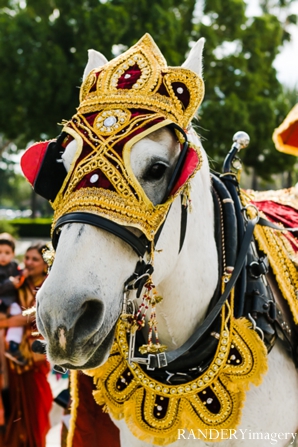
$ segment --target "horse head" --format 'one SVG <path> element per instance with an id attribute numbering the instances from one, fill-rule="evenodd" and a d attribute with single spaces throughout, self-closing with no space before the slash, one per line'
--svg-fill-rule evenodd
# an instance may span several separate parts
<path id="1" fill-rule="evenodd" d="M 198 137 L 189 125 L 203 97 L 202 60 L 203 38 L 196 44 L 182 67 L 169 68 L 150 35 L 145 35 L 136 45 L 119 57 L 109 62 L 99 53 L 89 49 L 89 58 L 84 74 L 78 111 L 65 126 L 59 139 L 49 144 L 34 145 L 31 151 L 45 151 L 43 166 L 37 166 L 34 174 L 27 175 L 37 191 L 46 196 L 48 191 L 55 210 L 53 229 L 54 240 L 58 240 L 55 258 L 50 274 L 38 294 L 37 303 L 37 323 L 39 331 L 46 339 L 49 360 L 72 369 L 90 368 L 101 364 L 107 359 L 113 342 L 115 327 L 121 313 L 123 302 L 123 285 L 135 270 L 138 257 L 143 255 L 150 264 L 154 251 L 154 239 L 164 224 L 157 248 L 162 248 L 161 252 L 155 251 L 154 282 L 165 289 L 166 280 L 176 267 L 179 248 L 181 201 L 177 199 L 181 194 L 186 197 L 190 179 L 199 171 L 199 183 L 205 190 L 209 188 L 208 164 Z M 108 228 L 111 222 L 136 238 L 146 240 L 147 253 L 136 253 L 136 249 Z M 170 346 L 183 342 L 197 321 L 197 312 L 181 340 L 172 336 L 170 326 L 164 337 Z M 89 224 L 86 218 L 90 216 L 100 217 L 108 227 Z M 25 175 L 28 163 L 32 171 L 32 156 L 29 149 L 22 162 Z M 204 259 L 214 258 L 210 262 L 216 271 L 216 249 L 211 249 Z M 205 293 L 211 295 L 217 280 L 216 273 Z M 201 211 L 211 216 L 211 207 L 206 205 Z M 80 215 L 78 222 L 65 216 Z M 52 178 L 45 179 L 50 169 Z M 201 281 L 207 272 L 203 269 Z"/>

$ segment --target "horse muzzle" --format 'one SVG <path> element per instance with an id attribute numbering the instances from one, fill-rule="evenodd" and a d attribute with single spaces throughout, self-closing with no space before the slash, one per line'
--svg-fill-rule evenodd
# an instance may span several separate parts
<path id="1" fill-rule="evenodd" d="M 101 301 L 93 299 L 86 299 L 80 308 L 75 311 L 66 311 L 60 309 L 59 313 L 50 311 L 47 306 L 42 305 L 44 302 L 37 301 L 36 323 L 39 331 L 45 339 L 47 345 L 46 350 L 48 359 L 56 364 L 72 369 L 80 369 L 98 366 L 106 359 L 113 340 L 116 321 L 107 324 L 106 312 Z"/>

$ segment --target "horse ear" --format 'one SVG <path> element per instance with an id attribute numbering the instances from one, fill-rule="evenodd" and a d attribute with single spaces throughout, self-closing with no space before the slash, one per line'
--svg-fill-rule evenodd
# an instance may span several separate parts
<path id="1" fill-rule="evenodd" d="M 83 82 L 92 69 L 101 67 L 101 66 L 105 65 L 108 61 L 103 54 L 99 52 L 89 48 L 88 53 L 88 61 L 83 74 Z"/>
<path id="2" fill-rule="evenodd" d="M 204 46 L 205 40 L 204 38 L 200 38 L 190 51 L 189 55 L 186 60 L 182 66 L 183 67 L 191 70 L 196 73 L 201 77 L 202 77 L 203 66 L 202 59 L 203 48 Z"/>

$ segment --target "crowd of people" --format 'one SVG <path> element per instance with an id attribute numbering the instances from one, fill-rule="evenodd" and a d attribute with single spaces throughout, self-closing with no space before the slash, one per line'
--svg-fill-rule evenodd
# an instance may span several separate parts
<path id="1" fill-rule="evenodd" d="M 26 250 L 22 267 L 15 260 L 15 240 L 9 233 L 1 233 L 0 238 L 0 443 L 1 447 L 46 447 L 46 435 L 50 427 L 50 421 L 49 414 L 52 406 L 53 398 L 48 378 L 50 366 L 44 354 L 34 353 L 31 348 L 33 341 L 39 337 L 37 330 L 34 326 L 34 316 L 24 316 L 22 311 L 34 307 L 36 294 L 46 278 L 48 269 L 43 257 L 44 243 L 37 243 L 32 245 Z"/>

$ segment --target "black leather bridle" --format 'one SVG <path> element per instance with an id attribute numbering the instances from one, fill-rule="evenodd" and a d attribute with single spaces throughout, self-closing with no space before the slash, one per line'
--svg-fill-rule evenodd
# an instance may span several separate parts
<path id="1" fill-rule="evenodd" d="M 231 267 L 232 274 L 223 294 L 216 293 L 207 316 L 203 322 L 186 342 L 176 350 L 139 357 L 140 363 L 146 364 L 152 375 L 160 377 L 169 371 L 178 371 L 192 364 L 195 350 L 195 358 L 196 364 L 202 362 L 207 365 L 218 345 L 218 340 L 212 336 L 212 331 L 224 304 L 229 297 L 232 289 L 237 284 L 240 296 L 236 318 L 243 316 L 244 298 L 246 287 L 246 271 L 248 267 L 246 263 L 253 237 L 253 233 L 256 223 L 280 230 L 280 228 L 269 222 L 258 217 L 251 219 L 243 218 L 243 208 L 240 202 L 237 190 L 238 186 L 234 176 L 230 171 L 230 164 L 238 149 L 234 144 L 224 164 L 224 175 L 212 175 L 213 186 L 221 202 L 225 203 L 224 225 L 230 243 L 226 250 L 227 265 Z M 81 223 L 96 226 L 117 236 L 130 245 L 139 257 L 134 273 L 125 281 L 124 288 L 129 290 L 136 289 L 138 298 L 144 284 L 153 271 L 153 265 L 146 263 L 143 259 L 146 253 L 151 253 L 152 244 L 156 244 L 162 230 L 163 224 L 156 234 L 153 242 L 149 241 L 144 235 L 138 237 L 122 226 L 100 216 L 85 212 L 75 212 L 66 214 L 57 220 L 53 233 L 53 247 L 57 247 L 61 227 L 68 223 Z M 185 143 L 175 169 L 167 191 L 171 191 L 180 172 L 186 155 L 187 143 Z M 179 253 L 182 248 L 186 232 L 187 220 L 187 207 L 182 205 L 181 219 L 180 242 Z M 294 231 L 298 229 L 283 229 Z M 235 240 L 236 234 L 239 240 Z M 179 128 L 180 132 L 185 133 Z"/>

